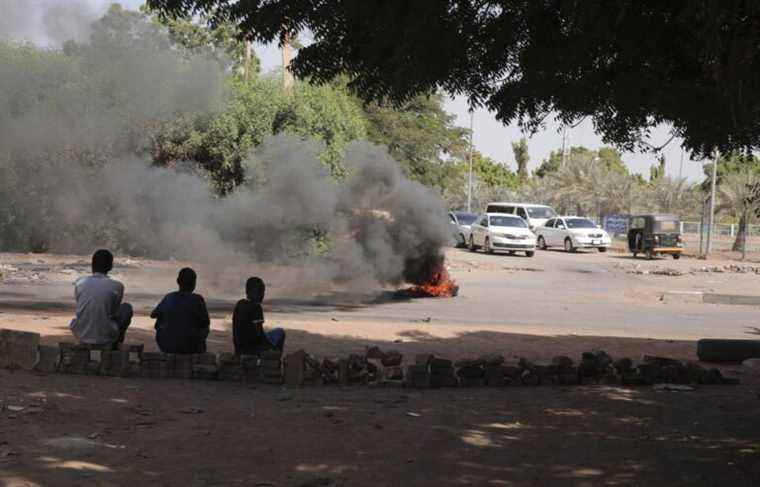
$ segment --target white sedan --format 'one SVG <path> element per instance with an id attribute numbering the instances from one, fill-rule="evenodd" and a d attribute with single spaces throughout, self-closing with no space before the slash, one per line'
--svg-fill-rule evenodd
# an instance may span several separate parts
<path id="1" fill-rule="evenodd" d="M 485 214 L 478 217 L 471 225 L 468 244 L 470 250 L 474 252 L 479 248 L 483 248 L 488 254 L 501 249 L 513 255 L 517 251 L 523 251 L 529 258 L 535 254 L 536 238 L 529 228 L 525 220 L 517 216 L 501 214 Z"/>
<path id="2" fill-rule="evenodd" d="M 604 253 L 611 244 L 611 238 L 607 233 L 592 221 L 586 218 L 571 216 L 564 216 L 548 220 L 544 226 L 535 229 L 538 236 L 538 247 L 543 250 L 549 247 L 563 247 L 568 253 L 580 248 L 595 248 Z"/>

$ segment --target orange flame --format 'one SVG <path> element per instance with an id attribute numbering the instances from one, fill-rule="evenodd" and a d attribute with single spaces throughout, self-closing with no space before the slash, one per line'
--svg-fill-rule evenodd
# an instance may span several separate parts
<path id="1" fill-rule="evenodd" d="M 430 279 L 422 284 L 412 287 L 407 290 L 407 295 L 417 298 L 422 297 L 454 297 L 458 294 L 459 288 L 458 284 L 451 278 L 445 267 L 441 263 L 432 273 Z"/>

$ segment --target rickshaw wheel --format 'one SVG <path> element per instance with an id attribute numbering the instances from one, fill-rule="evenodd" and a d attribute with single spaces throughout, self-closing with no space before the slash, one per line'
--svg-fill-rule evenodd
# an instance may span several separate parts
<path id="1" fill-rule="evenodd" d="M 676 260 L 680 259 L 680 256 L 682 256 L 678 253 L 674 253 L 673 255 L 673 259 Z"/>

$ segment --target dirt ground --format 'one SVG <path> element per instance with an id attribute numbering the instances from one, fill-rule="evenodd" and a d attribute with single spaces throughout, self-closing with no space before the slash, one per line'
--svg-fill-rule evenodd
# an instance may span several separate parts
<path id="1" fill-rule="evenodd" d="M 348 486 L 533 485 L 760 485 L 760 377 L 743 366 L 729 366 L 723 373 L 742 379 L 740 386 L 710 386 L 683 393 L 603 386 L 436 390 L 308 388 L 294 390 L 213 382 L 101 378 L 0 371 L 0 485 L 131 485 L 147 482 L 158 485 Z M 559 353 L 576 357 L 584 350 L 603 349 L 615 357 L 653 354 L 695 360 L 695 338 L 704 337 L 757 338 L 758 307 L 663 302 L 662 293 L 695 291 L 760 295 L 760 274 L 720 270 L 734 261 L 633 260 L 623 254 L 540 252 L 533 258 L 478 254 L 452 249 L 446 252 L 450 272 L 463 288 L 455 299 L 400 300 L 388 289 L 361 291 L 278 280 L 279 269 L 253 269 L 270 283 L 267 322 L 287 328 L 287 350 L 303 348 L 320 357 L 363 351 L 368 344 L 397 349 L 408 355 L 424 351 L 455 358 L 499 351 L 511 361 L 523 357 L 546 362 Z M 70 341 L 67 325 L 73 311 L 71 282 L 87 272 L 87 259 L 80 256 L 0 254 L 0 327 L 38 331 L 45 342 Z M 152 323 L 147 314 L 163 293 L 173 289 L 177 269 L 186 263 L 120 259 L 113 275 L 123 281 L 138 313 L 127 338 L 154 350 Z M 206 296 L 213 320 L 209 346 L 212 351 L 231 350 L 230 315 L 237 293 L 235 286 L 199 271 L 199 291 Z"/>

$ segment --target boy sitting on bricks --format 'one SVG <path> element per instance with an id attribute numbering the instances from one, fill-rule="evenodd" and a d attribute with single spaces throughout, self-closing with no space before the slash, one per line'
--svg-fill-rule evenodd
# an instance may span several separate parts
<path id="1" fill-rule="evenodd" d="M 262 304 L 265 293 L 265 285 L 262 279 L 258 277 L 250 277 L 246 283 L 246 298 L 239 300 L 234 309 L 233 318 L 233 341 L 236 355 L 257 355 L 266 350 L 275 350 L 282 351 L 285 343 L 285 331 L 281 328 L 275 328 L 266 333 L 263 328 L 264 318 Z"/>
<path id="2" fill-rule="evenodd" d="M 107 346 L 116 349 L 124 340 L 127 328 L 131 322 L 133 311 L 132 306 L 128 303 L 123 303 L 124 286 L 121 282 L 111 279 L 107 274 L 113 269 L 113 256 L 109 250 L 101 249 L 95 252 L 92 257 L 92 275 L 80 278 L 75 283 L 76 314 L 70 325 L 71 331 L 82 344 L 97 346 Z"/>
<path id="3" fill-rule="evenodd" d="M 184 268 L 179 271 L 177 279 L 179 290 L 166 295 L 151 313 L 151 317 L 156 319 L 156 341 L 161 351 L 165 353 L 190 354 L 206 352 L 206 340 L 208 336 L 210 327 L 210 321 L 204 298 L 198 294 L 194 293 L 198 276 L 192 268 Z"/>

